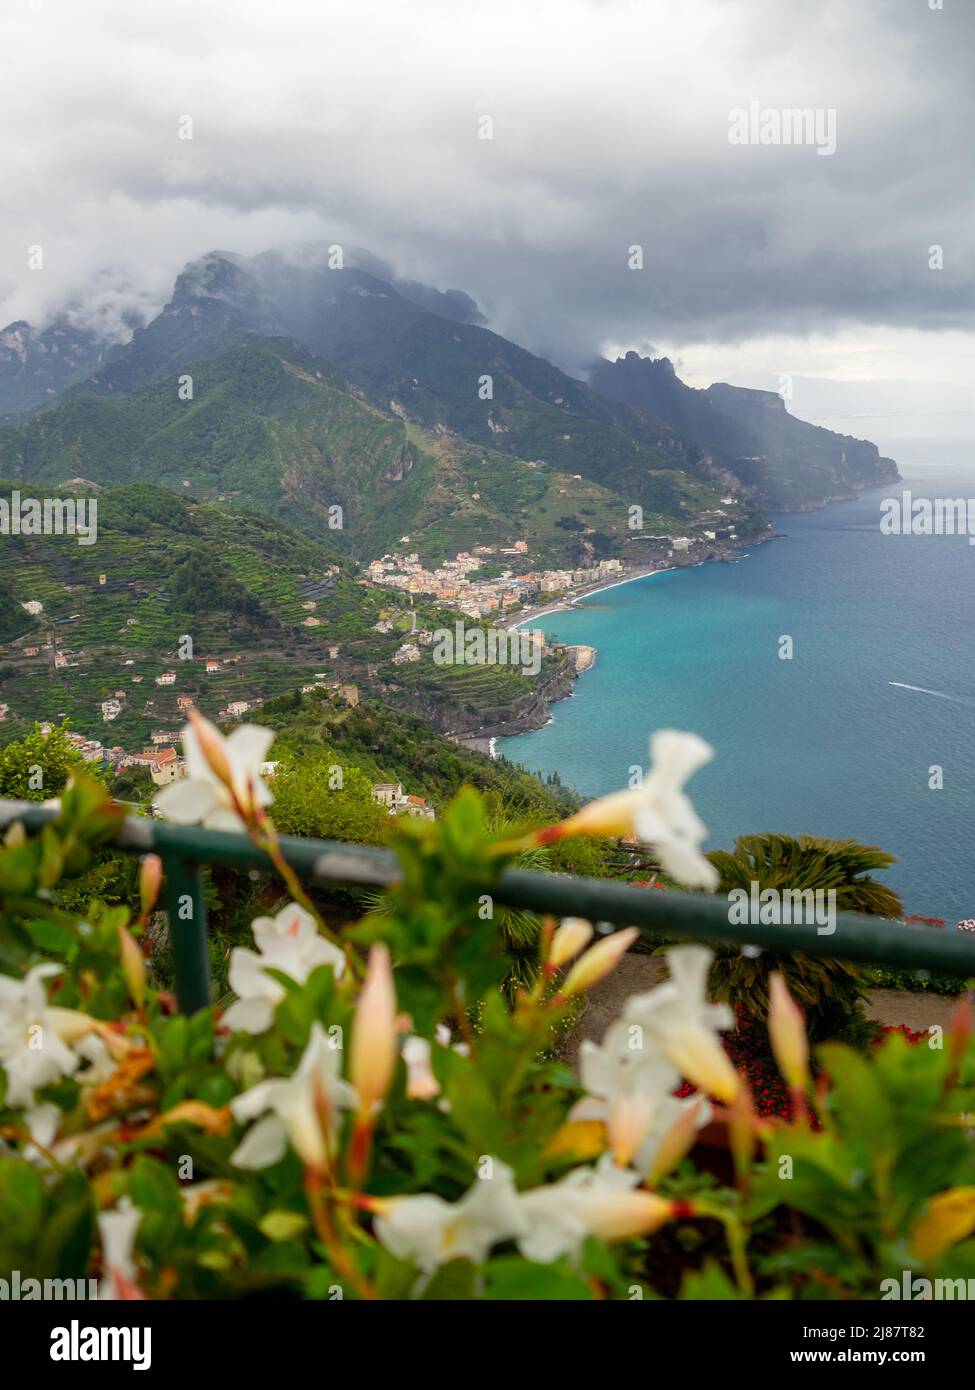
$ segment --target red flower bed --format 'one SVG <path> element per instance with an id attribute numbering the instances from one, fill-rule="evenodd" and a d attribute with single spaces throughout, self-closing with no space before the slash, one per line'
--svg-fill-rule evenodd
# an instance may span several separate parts
<path id="1" fill-rule="evenodd" d="M 722 1044 L 731 1061 L 747 1077 L 757 1115 L 764 1117 L 777 1117 L 790 1121 L 793 1117 L 792 1099 L 772 1055 L 765 1023 L 753 1018 L 739 1004 L 735 1007 L 736 1023 L 734 1030 L 722 1035 Z M 884 1025 L 874 1045 L 879 1045 L 888 1033 L 900 1032 L 912 1045 L 924 1041 L 926 1034 L 902 1025 Z M 681 1098 L 693 1094 L 696 1088 L 685 1081 L 674 1094 Z"/>
<path id="2" fill-rule="evenodd" d="M 734 1029 L 722 1035 L 722 1044 L 731 1061 L 747 1078 L 756 1111 L 762 1117 L 777 1116 L 791 1120 L 793 1112 L 791 1097 L 772 1056 L 765 1025 L 748 1015 L 740 1005 L 735 1005 L 736 1025 Z M 693 1094 L 696 1088 L 685 1081 L 675 1093 L 679 1098 Z"/>
<path id="3" fill-rule="evenodd" d="M 878 1036 L 874 1041 L 874 1045 L 880 1045 L 888 1034 L 899 1033 L 911 1044 L 915 1044 L 926 1041 L 928 1035 L 923 1031 L 915 1030 L 904 1024 L 897 1025 L 883 1025 L 881 1029 L 882 1036 Z"/>

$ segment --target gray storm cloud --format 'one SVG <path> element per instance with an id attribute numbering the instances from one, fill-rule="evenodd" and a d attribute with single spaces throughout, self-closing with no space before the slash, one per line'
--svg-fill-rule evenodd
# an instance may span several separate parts
<path id="1" fill-rule="evenodd" d="M 251 254 L 270 246 L 318 239 L 368 246 L 401 276 L 471 293 L 493 327 L 573 368 L 604 342 L 735 342 L 765 334 L 830 332 L 852 325 L 970 330 L 975 306 L 973 168 L 975 5 L 948 0 L 940 11 L 921 0 L 680 0 L 557 0 L 299 2 L 116 0 L 10 0 L 1 22 L 4 216 L 0 230 L 0 320 L 44 321 L 66 307 L 111 337 L 162 304 L 182 263 L 218 245 Z M 811 147 L 730 144 L 728 112 L 753 102 L 765 108 L 835 108 L 836 154 L 823 158 Z M 28 247 L 43 246 L 44 270 L 28 269 Z M 928 269 L 932 244 L 944 247 L 944 270 Z M 643 246 L 644 270 L 627 268 L 632 245 Z M 485 115 L 493 121 L 493 139 L 479 139 Z"/>

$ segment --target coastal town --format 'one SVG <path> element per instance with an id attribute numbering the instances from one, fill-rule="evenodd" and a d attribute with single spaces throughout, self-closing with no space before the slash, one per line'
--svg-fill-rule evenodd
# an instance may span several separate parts
<path id="1" fill-rule="evenodd" d="M 652 555 L 633 565 L 616 556 L 599 558 L 584 566 L 524 568 L 530 547 L 523 538 L 508 546 L 476 545 L 429 569 L 416 551 L 392 551 L 368 563 L 363 581 L 429 599 L 474 618 L 486 618 L 514 613 L 537 604 L 575 596 L 612 583 L 669 568 L 701 563 L 708 558 L 720 558 L 740 543 L 734 526 L 727 524 L 725 512 L 719 509 L 707 514 L 708 525 L 697 534 L 652 538 L 636 535 L 633 540 L 660 540 Z M 729 496 L 721 499 L 723 505 L 733 505 L 737 499 Z M 402 536 L 401 545 L 409 545 L 410 536 Z"/>
<path id="2" fill-rule="evenodd" d="M 508 629 L 594 591 L 659 570 L 722 557 L 723 547 L 736 545 L 735 531 L 708 530 L 699 534 L 664 538 L 658 553 L 639 564 L 626 564 L 616 555 L 572 567 L 531 566 L 527 540 L 517 539 L 507 546 L 476 545 L 436 564 L 424 561 L 403 535 L 401 547 L 365 564 L 357 583 L 375 591 L 393 591 L 408 600 L 409 608 L 382 610 L 371 631 L 395 641 L 383 659 L 392 668 L 405 668 L 428 659 L 436 635 L 429 615 L 419 624 L 415 599 L 498 630 Z M 122 657 L 115 688 L 105 690 L 95 706 L 103 725 L 111 725 L 131 711 L 149 728 L 140 748 L 72 731 L 68 736 L 84 758 L 117 775 L 129 769 L 143 769 L 155 787 L 163 787 L 187 774 L 179 750 L 179 730 L 190 708 L 201 706 L 223 723 L 241 721 L 261 706 L 269 694 L 246 678 L 247 658 L 241 651 L 231 651 L 162 662 L 162 669 L 135 669 L 137 652 Z M 331 667 L 299 682 L 300 693 L 323 691 L 353 709 L 359 703 L 361 684 L 366 695 L 383 686 L 382 661 L 348 659 L 341 644 L 324 633 L 319 658 Z M 48 663 L 61 679 L 86 662 L 85 650 L 68 645 L 67 634 L 77 614 L 49 620 L 39 599 L 25 599 L 21 605 L 29 615 L 46 623 L 46 633 L 14 644 L 23 659 Z M 377 783 L 372 792 L 391 814 L 432 815 L 433 809 L 395 783 Z M 576 677 L 593 664 L 595 648 L 564 649 Z M 494 752 L 493 739 L 468 730 L 455 735 L 445 730 L 450 738 Z M 219 680 L 223 702 L 206 697 Z M 541 629 L 535 635 L 540 653 L 548 648 Z M 12 715 L 8 704 L 0 704 L 0 723 Z M 100 573 L 96 582 L 104 591 L 106 576 Z M 306 626 L 320 619 L 306 616 L 302 621 Z M 304 601 L 303 609 L 315 608 L 314 602 Z"/>
<path id="3" fill-rule="evenodd" d="M 413 595 L 428 597 L 471 618 L 486 618 L 519 609 L 540 596 L 555 597 L 575 588 L 599 582 L 608 583 L 623 576 L 623 565 L 619 558 L 600 559 L 594 566 L 575 569 L 550 569 L 517 573 L 507 561 L 507 556 L 516 562 L 527 553 L 527 542 L 518 541 L 511 547 L 475 546 L 472 551 L 460 551 L 453 560 L 446 559 L 435 569 L 425 568 L 416 552 L 386 554 L 367 566 L 367 577 L 372 583 Z"/>

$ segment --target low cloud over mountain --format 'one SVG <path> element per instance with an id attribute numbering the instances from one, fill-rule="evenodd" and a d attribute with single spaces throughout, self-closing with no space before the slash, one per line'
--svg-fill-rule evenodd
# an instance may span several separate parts
<path id="1" fill-rule="evenodd" d="M 897 375 L 889 359 L 901 332 L 930 330 L 930 352 L 955 372 L 959 354 L 936 334 L 971 330 L 975 298 L 971 133 L 975 102 L 969 67 L 975 39 L 975 7 L 955 2 L 933 11 L 923 0 L 821 0 L 813 12 L 775 0 L 560 0 L 526 7 L 523 3 L 282 3 L 92 0 L 82 7 L 49 0 L 38 9 L 11 4 L 0 26 L 8 67 L 0 98 L 5 134 L 0 160 L 6 211 L 0 233 L 0 323 L 24 318 L 42 327 L 71 304 L 71 323 L 112 339 L 162 305 L 180 265 L 217 245 L 253 254 L 267 247 L 311 241 L 373 247 L 409 295 L 409 281 L 463 290 L 444 304 L 461 321 L 478 321 L 471 295 L 490 326 L 577 372 L 599 350 L 717 344 L 732 348 L 755 339 L 866 330 L 875 375 Z M 755 102 L 763 109 L 835 111 L 836 152 L 822 158 L 812 146 L 730 144 L 729 112 Z M 43 247 L 43 269 L 28 268 L 29 247 Z M 632 246 L 643 248 L 643 270 L 628 268 Z M 934 245 L 943 247 L 943 270 L 929 268 Z M 794 351 L 784 370 L 807 370 Z"/>

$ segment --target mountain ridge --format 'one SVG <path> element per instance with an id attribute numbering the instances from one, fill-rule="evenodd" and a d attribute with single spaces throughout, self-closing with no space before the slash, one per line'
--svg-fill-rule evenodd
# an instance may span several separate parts
<path id="1" fill-rule="evenodd" d="M 463 436 L 434 431 L 372 403 L 357 386 L 294 340 L 250 337 L 199 363 L 184 363 L 180 380 L 192 383 L 192 397 L 183 400 L 170 377 L 120 395 L 71 392 L 59 404 L 0 430 L 0 475 L 52 485 L 80 475 L 104 487 L 151 481 L 180 494 L 259 511 L 312 534 L 327 533 L 333 544 L 363 562 L 378 557 L 407 534 L 421 554 L 436 561 L 473 545 L 526 543 L 525 563 L 574 563 L 595 548 L 603 554 L 629 543 L 628 498 L 590 479 L 472 443 Z M 677 471 L 660 473 L 645 483 L 640 495 L 659 503 L 644 519 L 651 528 L 686 529 L 685 511 L 718 501 L 708 484 Z M 332 528 L 334 506 L 342 507 L 341 527 Z"/>
<path id="2" fill-rule="evenodd" d="M 650 411 L 713 450 L 734 475 L 773 509 L 801 509 L 855 494 L 859 488 L 897 480 L 899 473 L 893 460 L 884 458 L 873 443 L 830 431 L 791 416 L 781 395 L 719 382 L 704 388 L 691 388 L 679 379 L 670 358 L 648 359 L 631 351 L 611 362 L 601 358 L 589 372 L 593 388 L 617 400 Z"/>
<path id="3" fill-rule="evenodd" d="M 12 346 L 0 351 L 0 402 L 31 399 L 35 415 L 80 398 L 130 396 L 166 380 L 183 380 L 190 364 L 204 362 L 253 340 L 292 340 L 379 412 L 440 436 L 455 438 L 607 487 L 625 503 L 674 521 L 713 505 L 714 491 L 745 493 L 752 517 L 737 517 L 739 533 L 756 532 L 757 507 L 804 508 L 898 476 L 894 461 L 883 459 L 875 446 L 795 419 L 776 395 L 718 383 L 700 391 L 681 382 L 668 359 L 642 358 L 631 352 L 613 362 L 598 359 L 585 382 L 488 328 L 470 295 L 397 278 L 375 258 L 359 252 L 359 264 L 334 263 L 335 248 L 310 244 L 287 253 L 273 249 L 253 256 L 211 251 L 182 267 L 164 309 L 135 331 L 129 342 L 96 350 L 89 336 L 65 345 L 34 331 L 22 323 L 3 331 Z"/>

